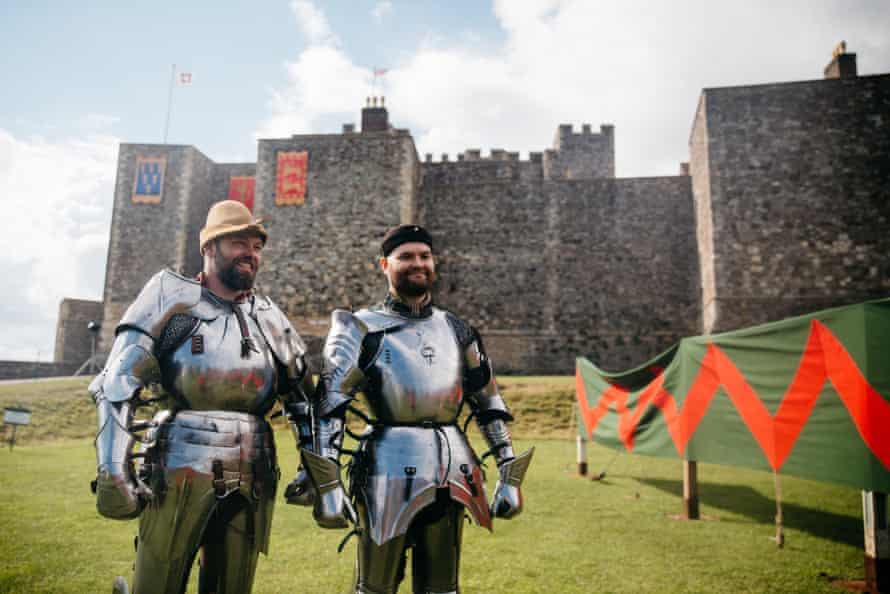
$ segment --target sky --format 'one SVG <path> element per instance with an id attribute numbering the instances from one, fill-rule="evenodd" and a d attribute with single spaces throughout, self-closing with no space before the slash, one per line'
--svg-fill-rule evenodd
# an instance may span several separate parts
<path id="1" fill-rule="evenodd" d="M 518 150 L 522 156 L 551 147 L 558 124 L 614 124 L 616 137 L 616 172 L 619 177 L 674 175 L 688 158 L 688 139 L 698 98 L 703 88 L 818 79 L 839 40 L 857 55 L 860 75 L 890 73 L 890 3 L 885 0 L 750 0 L 744 3 L 715 0 L 634 1 L 564 0 L 340 0 L 190 1 L 156 0 L 152 2 L 12 0 L 0 4 L 0 81 L 0 196 L 4 212 L 0 256 L 6 274 L 0 275 L 0 359 L 51 360 L 59 305 L 63 297 L 102 300 L 118 146 L 122 142 L 162 142 L 169 111 L 168 143 L 193 145 L 216 162 L 255 162 L 256 139 L 339 132 L 343 123 L 358 122 L 367 95 L 385 95 L 392 125 L 412 131 L 419 154 L 454 155 L 468 148 Z M 192 73 L 192 85 L 170 87 L 173 71 Z M 387 70 L 375 82 L 374 69 Z"/>

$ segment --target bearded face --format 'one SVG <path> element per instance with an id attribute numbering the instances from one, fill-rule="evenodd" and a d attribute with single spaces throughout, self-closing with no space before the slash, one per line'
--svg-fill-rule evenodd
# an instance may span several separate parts
<path id="1" fill-rule="evenodd" d="M 395 272 L 393 282 L 393 286 L 397 293 L 409 297 L 418 297 L 423 295 L 430 290 L 435 279 L 434 272 L 432 269 L 427 269 L 417 268 L 412 270 Z"/>
<path id="2" fill-rule="evenodd" d="M 394 250 L 386 259 L 386 265 L 384 271 L 391 287 L 397 294 L 407 297 L 419 297 L 430 291 L 436 278 L 434 260 L 429 247 L 425 244 L 417 242 L 403 244 Z"/>
<path id="3" fill-rule="evenodd" d="M 252 262 L 250 257 L 238 257 L 231 259 L 225 258 L 221 251 L 217 251 L 215 258 L 220 281 L 227 287 L 236 291 L 244 291 L 252 288 L 255 280 L 256 270 Z"/>
<path id="4" fill-rule="evenodd" d="M 217 242 L 214 255 L 214 267 L 221 283 L 226 287 L 234 291 L 245 291 L 253 288 L 260 261 L 260 251 L 262 247 L 261 243 L 258 250 L 250 244 L 257 241 L 255 237 L 234 235 L 234 236 L 222 238 Z"/>

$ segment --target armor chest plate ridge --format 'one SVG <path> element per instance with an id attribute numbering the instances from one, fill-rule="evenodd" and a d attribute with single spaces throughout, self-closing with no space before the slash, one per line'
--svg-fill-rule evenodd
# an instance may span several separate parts
<path id="1" fill-rule="evenodd" d="M 236 316 L 230 309 L 221 309 L 217 317 L 207 320 L 201 319 L 192 334 L 161 362 L 164 387 L 176 397 L 185 408 L 196 410 L 223 410 L 262 414 L 271 404 L 275 394 L 277 372 L 274 357 L 255 320 L 247 314 L 249 306 L 234 305 L 242 308 L 254 349 L 246 357 L 242 357 L 241 334 Z"/>
<path id="2" fill-rule="evenodd" d="M 385 331 L 375 360 L 369 371 L 372 386 L 367 396 L 373 413 L 381 422 L 412 423 L 427 421 L 451 422 L 456 419 L 462 397 L 461 357 L 457 341 L 443 311 L 437 310 L 428 318 L 413 320 L 390 331 Z"/>

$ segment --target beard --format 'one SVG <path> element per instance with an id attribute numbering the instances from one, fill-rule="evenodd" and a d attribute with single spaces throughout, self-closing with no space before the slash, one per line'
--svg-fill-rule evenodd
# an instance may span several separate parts
<path id="1" fill-rule="evenodd" d="M 419 297 L 429 292 L 435 279 L 435 273 L 428 270 L 424 270 L 424 280 L 420 281 L 411 278 L 411 275 L 417 273 L 417 269 L 397 274 L 393 280 L 393 286 L 397 293 L 406 297 Z"/>
<path id="2" fill-rule="evenodd" d="M 256 273 L 255 262 L 250 258 L 245 257 L 234 259 L 228 262 L 222 254 L 221 250 L 217 250 L 215 257 L 216 261 L 216 266 L 220 282 L 228 288 L 235 291 L 243 291 L 251 289 L 254 284 Z M 253 267 L 249 270 L 242 270 L 237 267 L 240 262 L 247 262 Z"/>

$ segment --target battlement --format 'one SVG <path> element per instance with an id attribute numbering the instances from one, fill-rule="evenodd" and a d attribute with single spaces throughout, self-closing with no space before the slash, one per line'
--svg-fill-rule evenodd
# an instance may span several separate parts
<path id="1" fill-rule="evenodd" d="M 475 149 L 467 149 L 462 153 L 456 154 L 456 160 L 452 161 L 449 153 L 443 153 L 439 162 L 434 161 L 432 153 L 425 153 L 424 163 L 428 164 L 443 163 L 449 163 L 454 164 L 468 162 L 521 162 L 519 151 L 509 151 L 499 148 L 494 148 L 490 149 L 488 156 L 482 156 L 482 150 L 473 148 Z M 540 153 L 530 153 L 530 159 L 523 162 L 534 162 L 533 155 L 540 155 Z"/>
<path id="2" fill-rule="evenodd" d="M 467 148 L 454 159 L 447 153 L 442 153 L 440 160 L 436 161 L 432 153 L 426 153 L 423 162 L 425 183 L 480 183 L 510 179 L 552 179 L 556 180 L 614 178 L 614 126 L 610 124 L 601 124 L 599 132 L 593 132 L 591 125 L 584 123 L 577 133 L 571 124 L 562 124 L 558 126 L 553 148 L 529 152 L 527 159 L 521 159 L 519 151 L 508 151 L 502 148 L 491 148 L 484 157 L 480 148 Z"/>
<path id="3" fill-rule="evenodd" d="M 554 139 L 553 148 L 559 150 L 565 147 L 578 145 L 587 141 L 592 140 L 596 142 L 603 138 L 610 138 L 614 136 L 614 125 L 610 124 L 602 124 L 598 133 L 593 133 L 591 124 L 585 123 L 581 125 L 581 132 L 575 132 L 572 124 L 560 124 L 557 129 Z"/>

